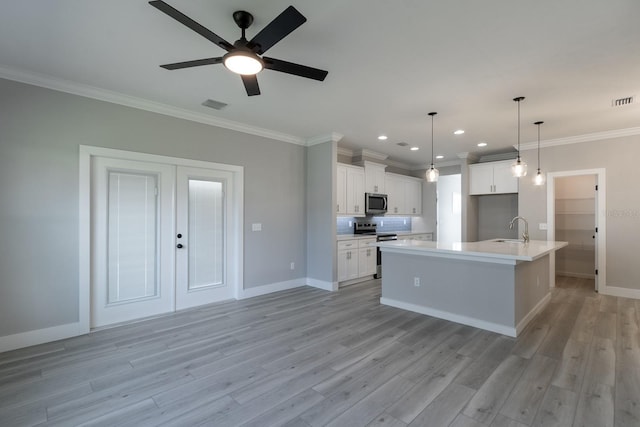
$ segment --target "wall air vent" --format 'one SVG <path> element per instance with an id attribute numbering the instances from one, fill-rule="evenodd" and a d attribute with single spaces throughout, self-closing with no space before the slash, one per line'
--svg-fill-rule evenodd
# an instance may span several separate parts
<path id="1" fill-rule="evenodd" d="M 612 100 L 612 107 L 622 106 L 627 105 L 633 104 L 635 101 L 635 96 L 632 96 L 628 97 L 620 98 Z"/>
<path id="2" fill-rule="evenodd" d="M 221 110 L 225 108 L 228 104 L 210 99 L 208 99 L 202 103 L 202 105 L 211 108 L 218 110 Z"/>
<path id="3" fill-rule="evenodd" d="M 396 144 L 399 146 L 404 147 L 405 147 L 409 145 L 408 143 L 404 142 L 400 142 Z"/>

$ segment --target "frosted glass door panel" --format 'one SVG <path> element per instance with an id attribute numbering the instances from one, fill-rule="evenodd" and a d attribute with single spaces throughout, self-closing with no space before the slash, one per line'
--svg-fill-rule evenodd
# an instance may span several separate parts
<path id="1" fill-rule="evenodd" d="M 157 177 L 152 175 L 143 175 L 109 171 L 108 220 L 108 304 L 143 298 L 158 296 L 157 246 L 158 226 L 158 210 L 156 193 L 157 185 Z"/>
<path id="2" fill-rule="evenodd" d="M 223 184 L 218 182 L 190 179 L 188 187 L 189 195 L 188 247 L 189 257 L 188 289 L 192 290 L 210 286 L 218 286 L 224 283 L 224 215 Z"/>
<path id="3" fill-rule="evenodd" d="M 174 237 L 175 229 L 175 166 L 103 157 L 94 157 L 92 161 L 91 220 L 92 224 L 91 309 L 90 327 L 99 327 L 174 311 L 175 259 Z"/>
<path id="4" fill-rule="evenodd" d="M 230 227 L 235 224 L 232 211 L 233 189 L 233 175 L 229 172 L 221 170 L 179 166 L 177 170 L 176 241 L 176 306 L 178 310 L 234 298 L 234 286 L 237 282 L 232 274 L 232 284 L 229 283 L 229 257 L 227 253 L 229 247 L 234 245 L 234 241 L 229 241 Z"/>

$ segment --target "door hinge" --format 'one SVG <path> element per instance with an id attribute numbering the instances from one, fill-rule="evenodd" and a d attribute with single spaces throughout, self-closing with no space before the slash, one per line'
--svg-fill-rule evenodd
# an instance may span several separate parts
<path id="1" fill-rule="evenodd" d="M 595 270 L 595 275 L 598 275 L 598 269 Z"/>
<path id="2" fill-rule="evenodd" d="M 596 233 L 598 233 L 598 227 L 596 227 L 595 230 Z"/>
<path id="3" fill-rule="evenodd" d="M 595 191 L 598 191 L 598 185 L 595 186 Z"/>

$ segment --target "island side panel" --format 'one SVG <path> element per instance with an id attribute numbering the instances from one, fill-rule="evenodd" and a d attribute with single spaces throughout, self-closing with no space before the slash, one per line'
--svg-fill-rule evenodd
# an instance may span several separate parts
<path id="1" fill-rule="evenodd" d="M 532 262 L 521 262 L 516 266 L 515 311 L 515 319 L 518 333 L 522 331 L 532 318 L 546 306 L 550 299 L 550 256 L 546 255 Z"/>
<path id="2" fill-rule="evenodd" d="M 414 255 L 383 252 L 382 256 L 383 268 L 381 303 L 461 323 L 511 336 L 516 336 L 516 328 L 514 303 L 515 295 L 515 265 L 443 258 L 424 255 Z M 419 278 L 420 286 L 415 286 L 415 277 Z"/>

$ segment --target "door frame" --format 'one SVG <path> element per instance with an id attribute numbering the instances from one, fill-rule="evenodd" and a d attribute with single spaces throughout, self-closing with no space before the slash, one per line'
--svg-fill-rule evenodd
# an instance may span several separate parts
<path id="1" fill-rule="evenodd" d="M 595 291 L 602 293 L 606 293 L 606 175 L 604 167 L 596 169 L 592 169 L 552 172 L 547 173 L 547 240 L 555 240 L 555 179 L 574 176 L 595 175 L 598 188 L 595 201 L 596 205 L 596 226 L 599 230 L 596 234 L 596 251 L 595 268 L 599 271 L 595 278 Z M 552 287 L 555 287 L 555 253 L 550 258 L 550 270 L 554 277 L 550 277 Z"/>
<path id="2" fill-rule="evenodd" d="M 200 168 L 224 170 L 233 173 L 232 200 L 227 200 L 231 205 L 232 215 L 227 249 L 229 261 L 229 282 L 233 284 L 233 297 L 238 300 L 243 287 L 244 249 L 243 245 L 244 203 L 244 167 L 240 166 L 166 156 L 99 147 L 79 145 L 79 250 L 78 283 L 79 311 L 78 316 L 80 333 L 90 333 L 91 278 L 91 158 L 96 156 L 139 161 Z"/>

